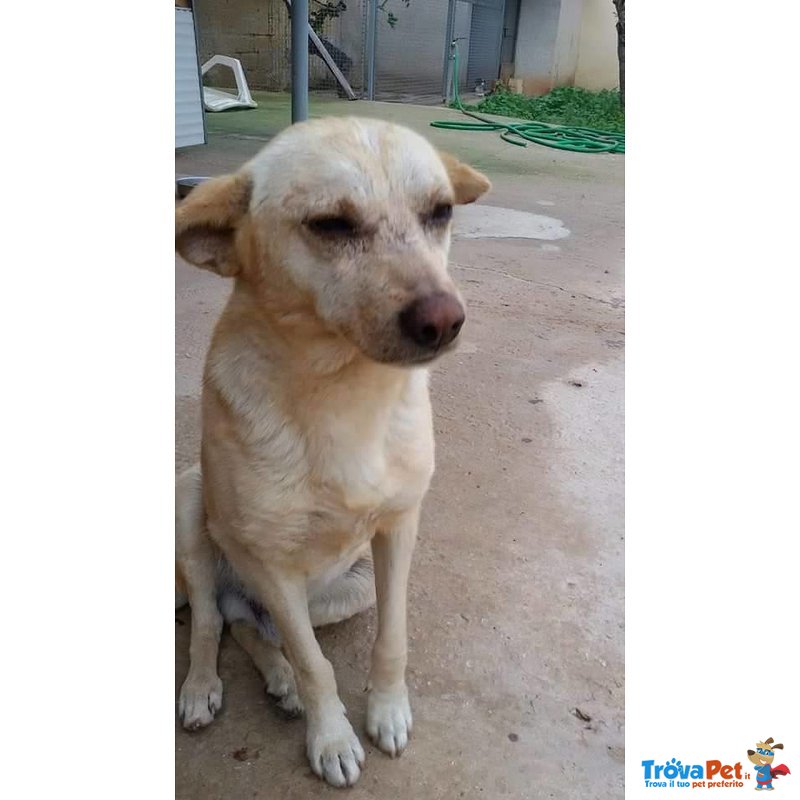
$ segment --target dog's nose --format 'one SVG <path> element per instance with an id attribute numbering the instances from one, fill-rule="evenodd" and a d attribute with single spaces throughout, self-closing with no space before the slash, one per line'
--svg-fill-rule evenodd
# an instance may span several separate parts
<path id="1" fill-rule="evenodd" d="M 457 337 L 465 319 L 464 307 L 454 295 L 444 292 L 437 292 L 414 301 L 402 311 L 399 318 L 401 331 L 418 345 L 435 350 L 447 345 Z"/>

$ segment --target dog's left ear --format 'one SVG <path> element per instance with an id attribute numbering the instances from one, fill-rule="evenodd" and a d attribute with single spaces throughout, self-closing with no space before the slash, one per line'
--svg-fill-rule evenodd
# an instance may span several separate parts
<path id="1" fill-rule="evenodd" d="M 252 185 L 249 176 L 238 173 L 208 180 L 198 185 L 176 209 L 176 250 L 187 261 L 199 267 L 211 270 L 224 277 L 233 277 L 241 270 L 235 251 L 236 230 L 248 211 Z"/>
<path id="2" fill-rule="evenodd" d="M 491 188 L 491 184 L 486 176 L 460 161 L 452 155 L 440 151 L 439 155 L 446 169 L 455 193 L 455 203 L 460 204 L 466 204 L 474 202 Z"/>

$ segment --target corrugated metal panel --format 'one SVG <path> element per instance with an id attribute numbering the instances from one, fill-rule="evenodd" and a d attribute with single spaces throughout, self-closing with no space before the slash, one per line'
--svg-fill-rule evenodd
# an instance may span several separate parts
<path id="1" fill-rule="evenodd" d="M 485 80 L 487 92 L 490 87 L 490 82 L 499 76 L 501 41 L 502 43 L 503 15 L 502 3 L 482 3 L 473 4 L 471 23 L 467 76 L 467 91 L 471 90 L 479 80 Z"/>
<path id="2" fill-rule="evenodd" d="M 206 143 L 205 135 L 200 77 L 195 34 L 192 12 L 188 9 L 175 7 L 175 148 Z"/>

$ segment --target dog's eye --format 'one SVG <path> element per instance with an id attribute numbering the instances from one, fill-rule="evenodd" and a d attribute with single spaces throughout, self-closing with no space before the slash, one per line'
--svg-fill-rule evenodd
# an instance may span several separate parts
<path id="1" fill-rule="evenodd" d="M 354 221 L 346 217 L 340 216 L 332 216 L 330 217 L 321 217 L 309 220 L 306 224 L 311 231 L 321 236 L 338 237 L 353 237 L 357 232 L 357 227 Z"/>
<path id="2" fill-rule="evenodd" d="M 443 203 L 434 207 L 432 211 L 427 214 L 423 215 L 423 220 L 425 224 L 441 226 L 449 222 L 452 216 L 453 208 L 451 204 Z"/>

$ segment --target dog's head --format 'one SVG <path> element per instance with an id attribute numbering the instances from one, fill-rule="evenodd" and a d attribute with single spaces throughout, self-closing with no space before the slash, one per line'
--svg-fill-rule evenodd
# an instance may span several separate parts
<path id="1" fill-rule="evenodd" d="M 779 743 L 775 744 L 773 738 L 771 737 L 764 742 L 757 742 L 757 751 L 747 750 L 748 759 L 757 766 L 762 766 L 772 764 L 775 754 L 775 749 L 783 749 L 783 744 Z"/>
<path id="2" fill-rule="evenodd" d="M 312 321 L 329 333 L 340 336 L 371 359 L 385 363 L 414 364 L 432 360 L 454 343 L 464 321 L 463 301 L 447 270 L 453 204 L 471 203 L 491 187 L 487 178 L 449 155 L 438 153 L 424 138 L 407 129 L 380 121 L 345 118 L 330 118 L 293 125 L 279 135 L 236 174 L 208 180 L 194 190 L 176 211 L 176 249 L 190 263 L 245 282 L 266 312 L 285 320 Z"/>

